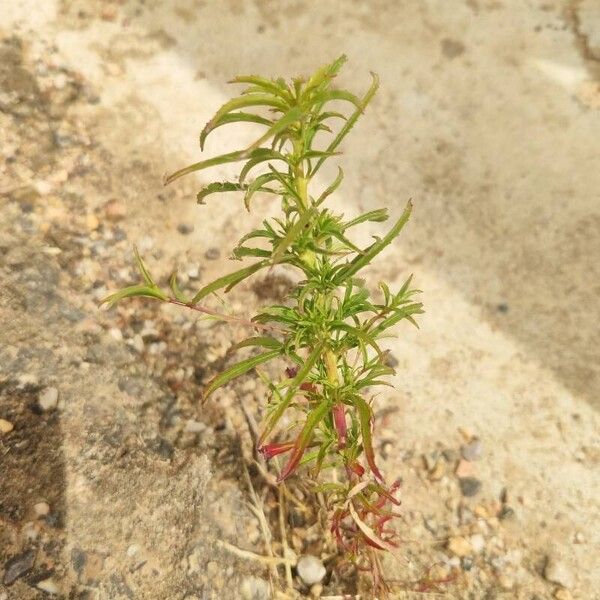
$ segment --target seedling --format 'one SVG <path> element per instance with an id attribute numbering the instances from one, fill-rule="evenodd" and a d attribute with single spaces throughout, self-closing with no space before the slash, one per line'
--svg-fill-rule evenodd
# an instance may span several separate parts
<path id="1" fill-rule="evenodd" d="M 339 146 L 378 90 L 378 78 L 373 73 L 371 85 L 362 98 L 331 85 L 346 59 L 344 55 L 306 79 L 268 79 L 257 76 L 239 76 L 232 81 L 246 86 L 241 94 L 223 105 L 200 133 L 200 146 L 203 151 L 208 136 L 223 126 L 238 123 L 255 123 L 265 130 L 251 146 L 197 162 L 168 176 L 166 184 L 188 174 L 226 163 L 241 163 L 240 175 L 235 181 L 213 182 L 201 189 L 196 198 L 202 205 L 209 195 L 239 192 L 248 211 L 256 195 L 271 195 L 279 199 L 278 213 L 263 221 L 262 227 L 245 234 L 232 252 L 235 260 L 252 259 L 247 265 L 202 287 L 191 299 L 179 289 L 176 273 L 170 278 L 170 290 L 160 289 L 136 250 L 136 258 L 143 281 L 109 296 L 106 300 L 111 305 L 127 297 L 144 296 L 187 307 L 226 320 L 236 320 L 236 316 L 221 314 L 203 304 L 214 293 L 228 290 L 255 274 L 281 264 L 301 272 L 301 279 L 284 303 L 264 307 L 247 323 L 256 329 L 254 335 L 237 344 L 237 348 L 255 348 L 253 355 L 232 365 L 209 382 L 204 391 L 204 399 L 234 379 L 276 359 L 283 364 L 280 377 L 272 379 L 260 370 L 269 392 L 258 447 L 265 459 L 284 454 L 286 460 L 277 477 L 280 483 L 297 473 L 325 497 L 330 516 L 330 528 L 339 546 L 360 568 L 370 571 L 376 588 L 383 589 L 380 552 L 397 552 L 398 540 L 389 522 L 397 515 L 399 481 L 387 484 L 376 462 L 374 441 L 373 388 L 389 384 L 385 378 L 394 372 L 378 342 L 402 320 L 415 324 L 414 316 L 422 312 L 422 304 L 414 301 L 410 277 L 396 293 L 382 282 L 377 299 L 373 299 L 359 273 L 398 236 L 412 212 L 410 202 L 386 234 L 363 249 L 351 240 L 354 229 L 365 222 L 385 222 L 388 218 L 388 208 L 373 210 L 349 219 L 332 211 L 325 202 L 342 184 L 343 171 L 318 194 L 316 177 L 324 163 L 336 155 Z M 286 428 L 279 432 L 285 414 Z"/>

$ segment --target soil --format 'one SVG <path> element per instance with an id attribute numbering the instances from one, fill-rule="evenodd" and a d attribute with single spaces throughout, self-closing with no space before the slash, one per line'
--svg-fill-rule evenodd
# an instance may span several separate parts
<path id="1" fill-rule="evenodd" d="M 135 300 L 105 312 L 97 304 L 109 292 L 138 280 L 131 250 L 134 243 L 163 284 L 177 266 L 182 287 L 192 290 L 228 269 L 228 253 L 242 233 L 269 211 L 265 202 L 248 215 L 231 196 L 197 208 L 193 178 L 164 189 L 162 174 L 197 158 L 194 137 L 228 93 L 221 84 L 239 71 L 306 73 L 341 48 L 357 61 L 357 77 L 381 64 L 385 82 L 380 97 L 347 149 L 347 193 L 333 200 L 345 212 L 388 204 L 401 210 L 391 172 L 415 198 L 414 229 L 369 272 L 373 290 L 380 278 L 396 285 L 414 271 L 427 309 L 418 332 L 404 329 L 388 344 L 397 369 L 396 390 L 378 397 L 377 430 L 379 459 L 388 478 L 401 477 L 404 518 L 399 525 L 404 562 L 385 565 L 399 597 L 600 599 L 597 560 L 600 537 L 598 314 L 598 170 L 590 169 L 598 127 L 593 2 L 579 2 L 566 12 L 550 4 L 521 13 L 522 28 L 509 33 L 497 25 L 513 23 L 515 6 L 470 1 L 439 24 L 429 8 L 402 8 L 402 19 L 393 19 L 395 4 L 310 7 L 293 1 L 283 15 L 272 2 L 72 2 L 11 5 L 0 39 L 0 393 L 0 443 L 0 600 L 47 598 L 188 600 L 270 598 L 270 568 L 235 554 L 231 547 L 265 555 L 269 548 L 251 505 L 246 466 L 273 535 L 271 547 L 281 555 L 277 491 L 253 463 L 253 422 L 260 419 L 264 392 L 252 377 L 242 378 L 202 405 L 201 386 L 229 361 L 231 347 L 247 333 L 243 326 L 204 320 L 175 306 Z M 294 556 L 317 555 L 328 569 L 323 585 L 308 590 L 294 573 L 295 595 L 340 598 L 346 593 L 372 597 L 367 583 L 336 557 L 318 507 L 297 480 L 289 488 L 304 509 L 288 507 L 287 538 Z M 226 300 L 227 310 L 241 315 L 287 292 L 287 274 L 276 272 L 235 289 Z M 571 80 L 539 56 L 554 44 L 576 68 Z M 252 128 L 223 135 L 207 150 L 211 153 L 243 145 L 254 136 Z M 489 75 L 493 55 L 505 68 L 494 70 L 515 85 L 483 91 L 476 73 Z M 405 39 L 404 80 L 412 82 L 410 91 L 399 90 L 400 64 L 390 60 L 400 39 Z M 521 105 L 526 94 L 543 106 L 545 125 Z M 505 133 L 524 127 L 532 134 L 518 148 Z M 337 18 L 355 41 L 351 47 L 330 30 Z M 389 125 L 400 107 L 411 116 L 399 131 Z M 319 47 L 303 55 L 303 31 L 319 39 Z M 471 83 L 482 117 L 464 97 L 464 82 Z M 549 158 L 560 142 L 570 150 L 561 162 Z M 480 22 L 458 41 L 460 20 Z M 545 88 L 547 76 L 568 92 L 553 95 Z M 410 65 L 419 60 L 431 65 L 430 74 Z M 465 159 L 465 149 L 479 153 L 476 165 Z M 283 54 L 274 51 L 285 36 L 290 46 Z M 535 26 L 550 37 L 532 41 Z M 495 171 L 498 147 L 507 159 Z M 233 172 L 217 168 L 216 180 Z"/>

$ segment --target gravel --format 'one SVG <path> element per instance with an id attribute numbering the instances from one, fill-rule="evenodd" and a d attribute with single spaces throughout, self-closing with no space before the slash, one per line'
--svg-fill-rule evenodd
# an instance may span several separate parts
<path id="1" fill-rule="evenodd" d="M 459 479 L 459 484 L 461 492 L 465 497 L 472 497 L 478 494 L 481 489 L 482 485 L 481 481 L 476 478 L 472 477 L 465 477 Z"/>
<path id="2" fill-rule="evenodd" d="M 574 575 L 569 565 L 560 557 L 556 555 L 549 555 L 547 558 L 543 574 L 546 580 L 568 589 L 573 587 L 574 583 Z"/>
<path id="3" fill-rule="evenodd" d="M 240 589 L 243 600 L 268 600 L 271 598 L 269 582 L 256 577 L 251 576 L 244 579 Z"/>
<path id="4" fill-rule="evenodd" d="M 477 461 L 482 457 L 483 453 L 483 444 L 479 438 L 473 438 L 469 443 L 465 444 L 461 447 L 461 454 L 464 459 L 468 461 Z"/>
<path id="5" fill-rule="evenodd" d="M 300 558 L 297 564 L 297 571 L 300 578 L 308 587 L 320 583 L 324 578 L 326 574 L 326 570 L 321 560 L 315 556 L 309 555 L 305 555 Z"/>
<path id="6" fill-rule="evenodd" d="M 18 579 L 27 573 L 33 566 L 35 562 L 36 552 L 32 549 L 27 551 L 10 559 L 5 565 L 5 572 L 3 582 L 6 585 L 11 585 Z"/>
<path id="7" fill-rule="evenodd" d="M 38 401 L 38 405 L 42 411 L 48 411 L 52 410 L 56 408 L 58 403 L 58 390 L 53 387 L 48 387 L 39 394 Z"/>
<path id="8" fill-rule="evenodd" d="M 4 434 L 9 433 L 14 429 L 14 424 L 9 421 L 4 419 L 0 419 L 0 434 Z"/>

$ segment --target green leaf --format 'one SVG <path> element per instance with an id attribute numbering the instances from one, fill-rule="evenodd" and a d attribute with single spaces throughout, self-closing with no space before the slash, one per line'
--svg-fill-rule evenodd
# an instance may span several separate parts
<path id="1" fill-rule="evenodd" d="M 244 190 L 244 186 L 238 183 L 232 182 L 213 182 L 200 190 L 197 195 L 197 200 L 198 204 L 205 204 L 204 199 L 207 196 L 214 193 L 218 193 L 238 191 Z"/>
<path id="2" fill-rule="evenodd" d="M 252 198 L 255 193 L 260 191 L 264 191 L 272 193 L 277 193 L 270 188 L 263 187 L 268 183 L 276 180 L 276 177 L 271 173 L 266 173 L 259 176 L 251 183 L 246 187 L 246 192 L 244 196 L 244 204 L 247 210 L 250 211 L 250 202 Z"/>
<path id="3" fill-rule="evenodd" d="M 342 55 L 330 63 L 317 70 L 309 79 L 305 88 L 305 93 L 309 92 L 328 82 L 336 75 L 347 60 L 346 55 Z"/>
<path id="4" fill-rule="evenodd" d="M 280 110 L 284 112 L 288 105 L 281 99 L 269 94 L 260 94 L 256 93 L 240 96 L 228 101 L 221 107 L 209 122 L 206 127 L 210 131 L 220 120 L 223 116 L 235 110 L 255 106 L 272 107 Z"/>
<path id="5" fill-rule="evenodd" d="M 139 253 L 139 251 L 136 245 L 134 245 L 134 253 L 136 262 L 139 270 L 146 284 L 151 287 L 157 287 L 151 276 L 144 262 Z"/>
<path id="6" fill-rule="evenodd" d="M 117 292 L 112 294 L 101 300 L 100 304 L 106 303 L 111 307 L 124 298 L 135 297 L 137 296 L 155 298 L 166 302 L 168 298 L 159 288 L 140 285 L 135 285 L 124 288 Z"/>
<path id="7" fill-rule="evenodd" d="M 307 229 L 307 225 L 309 225 L 311 220 L 316 212 L 316 208 L 314 206 L 312 209 L 306 210 L 288 231 L 284 237 L 273 250 L 272 259 L 273 264 L 278 263 L 288 247 L 292 245 L 297 238 L 303 233 L 308 234 L 310 228 Z"/>
<path id="8" fill-rule="evenodd" d="M 195 163 L 179 170 L 166 177 L 165 184 L 166 185 L 181 177 L 193 172 L 202 170 L 211 167 L 229 163 L 238 162 L 244 160 L 248 157 L 246 150 L 237 151 L 225 154 Z"/>
<path id="9" fill-rule="evenodd" d="M 233 123 L 243 122 L 254 123 L 268 126 L 269 128 L 273 123 L 273 121 L 269 119 L 252 113 L 240 112 L 233 112 L 222 116 L 218 122 L 212 124 L 210 128 L 205 127 L 202 131 L 199 138 L 200 146 L 201 150 L 204 150 L 205 141 L 209 133 L 222 126 Z"/>
<path id="10" fill-rule="evenodd" d="M 353 94 L 344 90 L 332 90 L 330 89 L 316 94 L 312 99 L 313 102 L 322 104 L 330 101 L 337 100 L 346 101 L 353 104 L 362 112 L 364 108 L 361 100 Z"/>
<path id="11" fill-rule="evenodd" d="M 356 218 L 351 220 L 344 224 L 344 229 L 349 228 L 367 221 L 374 222 L 383 222 L 387 220 L 389 216 L 387 208 L 381 208 L 383 209 L 378 209 L 363 214 Z"/>
<path id="12" fill-rule="evenodd" d="M 333 182 L 319 197 L 315 203 L 316 207 L 323 203 L 325 199 L 333 193 L 340 185 L 344 175 L 341 167 L 338 167 L 338 174 Z M 315 170 L 314 168 L 312 174 L 314 175 Z"/>
<path id="13" fill-rule="evenodd" d="M 321 354 L 324 344 L 320 342 L 313 350 L 296 375 L 289 384 L 286 394 L 269 417 L 266 425 L 260 437 L 259 444 L 260 446 L 272 431 L 292 400 L 298 389 L 308 376 L 312 368 Z"/>
<path id="14" fill-rule="evenodd" d="M 375 94 L 379 86 L 379 79 L 377 75 L 371 72 L 371 74 L 373 81 L 369 89 L 363 98 L 360 104 L 360 108 L 357 108 L 349 118 L 333 140 L 329 145 L 327 151 L 334 151 L 352 128 L 364 110 Z M 312 172 L 313 177 L 324 162 L 326 158 L 322 157 L 318 162 Z"/>
<path id="15" fill-rule="evenodd" d="M 280 350 L 272 350 L 237 363 L 212 379 L 208 384 L 204 391 L 204 401 L 216 390 L 234 379 L 253 369 L 257 366 L 279 356 Z"/>
<path id="16" fill-rule="evenodd" d="M 280 160 L 287 163 L 287 157 L 279 152 L 269 148 L 257 148 L 252 151 L 252 155 L 244 166 L 240 172 L 238 179 L 240 185 L 244 181 L 250 170 L 262 162 L 266 162 L 274 160 Z"/>
<path id="17" fill-rule="evenodd" d="M 260 269 L 270 264 L 269 260 L 264 260 L 255 263 L 249 266 L 219 278 L 199 290 L 192 300 L 191 304 L 196 304 L 206 296 L 211 293 L 222 288 L 226 288 L 226 292 L 239 283 Z"/>
<path id="18" fill-rule="evenodd" d="M 254 75 L 235 76 L 229 83 L 243 83 L 253 85 L 264 90 L 264 91 L 280 97 L 281 99 L 286 101 L 290 99 L 290 93 L 287 86 L 283 80 L 279 80 L 279 82 L 267 79 L 266 78 Z"/>
<path id="19" fill-rule="evenodd" d="M 240 260 L 245 257 L 249 257 L 270 258 L 272 253 L 268 250 L 254 247 L 249 247 L 241 245 L 236 247 L 233 252 L 232 255 L 236 260 Z"/>
<path id="20" fill-rule="evenodd" d="M 249 148 L 253 149 L 257 148 L 266 141 L 275 136 L 286 129 L 291 125 L 299 120 L 303 114 L 303 111 L 301 107 L 294 107 L 287 112 L 277 121 L 270 127 L 268 131 L 252 144 Z"/>
<path id="21" fill-rule="evenodd" d="M 182 303 L 187 304 L 190 302 L 183 293 L 180 289 L 178 284 L 177 277 L 177 270 L 171 276 L 169 281 L 169 285 L 175 297 L 179 302 L 184 302 Z"/>
<path id="22" fill-rule="evenodd" d="M 408 220 L 412 210 L 412 203 L 409 201 L 401 216 L 385 237 L 377 241 L 368 248 L 364 250 L 362 254 L 356 257 L 349 263 L 340 269 L 334 279 L 337 284 L 339 284 L 348 278 L 353 276 L 360 270 L 371 262 L 371 260 L 395 239 Z"/>
<path id="23" fill-rule="evenodd" d="M 235 348 L 240 349 L 246 347 L 260 347 L 272 349 L 278 349 L 282 348 L 282 343 L 278 340 L 272 337 L 268 336 L 257 336 L 248 338 L 238 343 Z"/>

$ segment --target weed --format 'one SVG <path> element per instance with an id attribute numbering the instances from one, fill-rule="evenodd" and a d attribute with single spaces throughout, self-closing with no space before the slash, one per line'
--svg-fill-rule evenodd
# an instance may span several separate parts
<path id="1" fill-rule="evenodd" d="M 345 61 L 344 55 L 306 79 L 267 79 L 257 76 L 237 76 L 232 82 L 246 85 L 241 94 L 223 105 L 200 133 L 200 146 L 203 150 L 207 137 L 222 126 L 238 123 L 253 123 L 264 127 L 264 133 L 249 147 L 197 162 L 168 176 L 166 184 L 184 175 L 227 163 L 242 163 L 239 176 L 235 181 L 212 182 L 196 195 L 200 204 L 211 194 L 240 192 L 247 210 L 257 193 L 272 195 L 280 199 L 280 213 L 265 220 L 261 227 L 246 234 L 233 251 L 233 259 L 252 259 L 251 263 L 204 286 L 190 299 L 179 289 L 176 273 L 171 278 L 168 292 L 158 287 L 136 250 L 142 283 L 123 289 L 105 299 L 110 305 L 127 297 L 145 296 L 191 308 L 225 320 L 238 320 L 200 304 L 213 293 L 228 290 L 256 273 L 279 264 L 298 270 L 302 278 L 285 303 L 265 307 L 247 322 L 257 333 L 238 344 L 238 348 L 251 347 L 259 351 L 214 377 L 203 392 L 205 398 L 234 379 L 278 358 L 289 364 L 276 381 L 261 373 L 269 391 L 258 449 L 266 459 L 285 454 L 286 461 L 277 478 L 281 483 L 298 471 L 325 497 L 330 514 L 330 529 L 340 548 L 362 569 L 370 571 L 376 589 L 384 589 L 379 552 L 397 552 L 398 541 L 390 523 L 397 514 L 399 482 L 387 484 L 376 463 L 373 436 L 373 387 L 388 384 L 385 378 L 393 373 L 378 342 L 403 319 L 415 324 L 414 316 L 422 312 L 421 304 L 414 301 L 410 277 L 396 293 L 381 282 L 378 299 L 373 299 L 359 273 L 398 236 L 412 212 L 410 202 L 387 233 L 362 249 L 350 239 L 353 229 L 366 222 L 383 222 L 389 218 L 385 207 L 348 219 L 326 207 L 327 198 L 337 190 L 343 178 L 341 167 L 335 180 L 317 195 L 313 190 L 316 175 L 326 160 L 331 159 L 378 89 L 377 76 L 363 97 L 332 87 L 333 80 Z M 295 423 L 282 439 L 274 437 L 285 414 Z M 350 107 L 349 113 L 332 110 L 332 105 Z M 327 139 L 324 149 L 315 147 Z"/>

